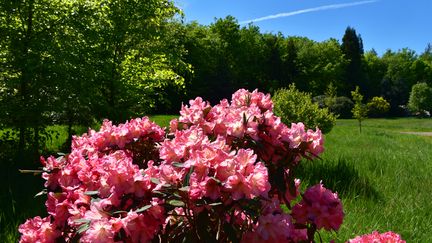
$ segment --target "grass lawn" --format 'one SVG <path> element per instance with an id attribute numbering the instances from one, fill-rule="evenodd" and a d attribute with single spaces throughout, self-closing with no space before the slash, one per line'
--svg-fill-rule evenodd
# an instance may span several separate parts
<path id="1" fill-rule="evenodd" d="M 338 233 L 322 234 L 324 240 L 335 238 L 337 242 L 343 242 L 360 234 L 370 233 L 374 230 L 385 232 L 391 230 L 400 234 L 408 242 L 432 242 L 432 231 L 430 227 L 432 220 L 432 191 L 430 187 L 432 183 L 432 137 L 404 134 L 399 133 L 408 131 L 425 132 L 432 132 L 432 119 L 421 119 L 401 118 L 399 119 L 369 119 L 363 122 L 362 132 L 360 135 L 357 120 L 338 120 L 336 125 L 330 133 L 325 136 L 325 144 L 326 150 L 322 156 L 322 160 L 308 161 L 304 162 L 298 170 L 298 174 L 303 183 L 303 187 L 315 184 L 322 180 L 325 186 L 339 193 L 344 205 L 345 215 L 344 223 Z M 4 190 L 15 197 L 3 194 L 0 211 L 0 242 L 15 242 L 18 236 L 16 228 L 24 219 L 33 215 L 40 215 L 44 198 L 33 199 L 34 192 L 42 190 L 42 181 L 29 175 L 20 175 L 15 183 L 28 187 L 22 192 Z M 47 141 L 46 147 L 51 151 L 55 151 L 66 139 L 64 126 L 49 127 L 59 132 L 59 137 L 51 141 Z M 169 126 L 169 121 L 178 116 L 174 115 L 157 115 L 150 118 L 162 126 Z"/>
<path id="2" fill-rule="evenodd" d="M 432 231 L 430 227 L 432 220 L 432 137 L 415 135 L 401 134 L 400 131 L 413 131 L 432 132 L 432 119 L 404 119 L 369 119 L 363 122 L 362 134 L 359 133 L 357 120 L 338 120 L 336 126 L 326 137 L 325 145 L 326 149 L 320 161 L 305 162 L 299 172 L 304 182 L 311 185 L 317 183 L 322 179 L 326 186 L 338 192 L 343 202 L 345 214 L 344 223 L 338 233 L 330 234 L 340 243 L 359 234 L 371 233 L 374 229 L 384 233 L 390 230 L 399 233 L 408 242 L 432 242 Z M 325 234 L 324 239 L 330 236 Z"/>

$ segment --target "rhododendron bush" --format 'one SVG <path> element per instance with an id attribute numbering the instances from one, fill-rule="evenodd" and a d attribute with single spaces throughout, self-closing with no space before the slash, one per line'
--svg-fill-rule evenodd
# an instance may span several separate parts
<path id="1" fill-rule="evenodd" d="M 179 118 L 171 121 L 170 126 L 165 131 L 147 118 L 138 118 L 116 126 L 105 120 L 99 132 L 91 130 L 80 137 L 74 137 L 70 154 L 61 157 L 42 159 L 47 198 L 46 205 L 48 216 L 30 219 L 20 226 L 21 242 L 77 241 L 82 242 L 195 242 L 200 241 L 223 242 L 290 242 L 313 241 L 318 230 L 339 230 L 344 215 L 341 202 L 337 194 L 327 189 L 320 183 L 309 188 L 304 193 L 300 193 L 300 180 L 294 177 L 294 168 L 304 159 L 312 160 L 323 152 L 323 138 L 320 130 L 305 130 L 303 123 L 287 125 L 272 113 L 273 105 L 270 96 L 256 91 L 240 90 L 233 94 L 231 101 L 225 100 L 213 106 L 199 98 L 190 101 L 188 105 L 182 106 Z"/>

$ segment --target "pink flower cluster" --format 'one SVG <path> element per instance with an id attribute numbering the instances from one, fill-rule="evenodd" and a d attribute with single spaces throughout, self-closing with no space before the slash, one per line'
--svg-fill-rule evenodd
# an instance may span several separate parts
<path id="1" fill-rule="evenodd" d="M 385 233 L 380 234 L 379 232 L 375 231 L 373 233 L 361 236 L 357 236 L 357 237 L 348 241 L 350 243 L 404 243 L 407 242 L 403 240 L 400 235 L 390 231 Z"/>
<path id="2" fill-rule="evenodd" d="M 260 216 L 250 231 L 243 235 L 242 242 L 248 243 L 250 242 L 254 243 L 265 242 L 269 243 L 276 242 L 300 242 L 308 240 L 307 229 L 297 229 L 294 224 L 294 221 L 291 215 L 283 212 L 280 207 L 280 202 L 275 197 L 269 202 L 264 204 L 263 210 Z"/>
<path id="3" fill-rule="evenodd" d="M 164 187 L 164 184 L 175 185 L 181 185 L 187 175 L 189 175 L 189 199 L 194 200 L 201 199 L 205 197 L 214 200 L 220 199 L 226 203 L 226 201 L 237 200 L 245 198 L 250 199 L 260 196 L 266 197 L 270 187 L 267 169 L 263 163 L 256 161 L 257 157 L 252 149 L 241 149 L 232 151 L 230 146 L 226 144 L 226 140 L 219 135 L 214 141 L 210 141 L 201 128 L 195 126 L 185 130 L 179 130 L 175 132 L 174 140 L 165 140 L 161 145 L 160 152 L 160 156 L 163 160 L 159 168 L 159 173 L 156 175 L 162 183 L 158 187 Z"/>
<path id="4" fill-rule="evenodd" d="M 293 176 L 292 170 L 302 158 L 313 159 L 323 152 L 323 138 L 320 130 L 306 130 L 302 123 L 286 125 L 272 112 L 273 105 L 269 95 L 254 91 L 240 90 L 233 94 L 231 102 L 224 100 L 213 106 L 199 98 L 190 101 L 189 106 L 182 106 L 179 119 L 171 121 L 168 134 L 147 118 L 138 118 L 117 126 L 105 120 L 99 132 L 93 131 L 73 139 L 71 154 L 62 157 L 42 159 L 47 197 L 46 205 L 48 216 L 42 219 L 38 217 L 28 220 L 20 226 L 21 242 L 49 242 L 60 241 L 101 242 L 147 242 L 157 239 L 164 241 L 177 241 L 185 238 L 197 242 L 210 235 L 220 242 L 232 241 L 234 237 L 245 242 L 312 241 L 316 229 L 337 230 L 342 222 L 343 212 L 339 197 L 320 184 L 308 189 L 298 204 L 290 205 L 299 194 L 300 181 Z M 293 212 L 282 212 L 279 202 L 285 203 Z"/>
<path id="5" fill-rule="evenodd" d="M 344 215 L 341 202 L 338 197 L 337 193 L 334 193 L 327 189 L 320 183 L 307 189 L 302 198 L 301 202 L 295 205 L 292 210 L 292 214 L 296 221 L 303 224 L 308 223 L 313 224 L 319 229 L 323 228 L 327 230 L 338 230 L 343 220 Z"/>
<path id="6" fill-rule="evenodd" d="M 74 138 L 71 153 L 67 156 L 58 158 L 50 157 L 46 160 L 42 158 L 44 169 L 43 177 L 46 181 L 45 186 L 49 192 L 46 205 L 49 216 L 41 220 L 37 217 L 20 226 L 19 230 L 23 235 L 21 242 L 54 242 L 50 239 L 61 237 L 66 240 L 72 240 L 79 237 L 82 242 L 114 242 L 114 234 L 120 230 L 124 231 L 126 239 L 138 239 L 150 241 L 163 222 L 163 207 L 159 206 L 157 199 L 151 197 L 151 190 L 155 185 L 151 182 L 146 170 L 140 169 L 138 165 L 133 163 L 135 150 L 121 149 L 133 144 L 151 143 L 154 148 L 157 142 L 163 141 L 165 134 L 162 129 L 147 118 L 139 118 L 118 126 L 114 126 L 105 120 L 99 132 L 91 131 L 83 136 Z M 134 210 L 149 204 L 153 206 L 145 212 L 138 215 Z M 137 229 L 138 225 L 145 226 L 146 230 Z M 88 228 L 80 235 L 76 232 Z M 41 227 L 34 227 L 41 224 Z"/>
<path id="7" fill-rule="evenodd" d="M 280 118 L 274 115 L 272 111 L 273 104 L 269 95 L 265 95 L 256 90 L 252 92 L 242 89 L 233 94 L 231 104 L 227 100 L 223 100 L 218 104 L 212 107 L 209 103 L 204 101 L 199 97 L 189 102 L 189 106 L 182 106 L 180 113 L 180 118 L 171 122 L 171 132 L 181 129 L 193 127 L 200 127 L 206 135 L 215 137 L 220 136 L 226 139 L 228 144 L 235 147 L 250 147 L 254 149 L 260 159 L 267 162 L 278 163 L 284 162 L 295 163 L 299 161 L 303 155 L 313 158 L 323 152 L 323 138 L 320 130 L 306 130 L 302 123 L 295 124 L 291 124 L 291 128 L 281 122 Z"/>

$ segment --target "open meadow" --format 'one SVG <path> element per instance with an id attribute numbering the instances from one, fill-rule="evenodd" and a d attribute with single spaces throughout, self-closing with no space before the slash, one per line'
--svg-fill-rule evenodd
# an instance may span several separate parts
<path id="1" fill-rule="evenodd" d="M 321 160 L 305 161 L 297 172 L 303 183 L 302 187 L 315 184 L 322 180 L 326 187 L 338 192 L 343 202 L 345 214 L 344 222 L 338 233 L 322 234 L 324 240 L 335 238 L 337 242 L 343 242 L 360 234 L 371 233 L 374 229 L 382 232 L 391 231 L 398 232 L 408 242 L 432 242 L 432 232 L 429 227 L 432 220 L 432 195 L 430 187 L 432 183 L 432 136 L 424 136 L 400 133 L 404 132 L 432 132 L 432 119 L 398 118 L 400 119 L 368 119 L 363 122 L 363 129 L 360 135 L 357 120 L 338 120 L 336 125 L 330 133 L 325 136 L 325 150 Z M 44 196 L 33 200 L 33 195 L 42 189 L 42 180 L 35 178 L 30 174 L 23 174 L 16 176 L 9 175 L 7 182 L 17 185 L 2 185 L 8 190 L 2 190 L 2 195 L 0 217 L 0 242 L 12 242 L 17 240 L 18 235 L 16 229 L 25 218 L 36 215 L 43 215 L 43 208 Z M 63 128 L 58 126 L 54 128 L 60 132 L 59 140 L 48 141 L 47 147 L 54 152 L 60 146 L 65 138 Z M 152 119 L 162 126 L 167 126 L 174 116 L 153 116 Z"/>
<path id="2" fill-rule="evenodd" d="M 432 195 L 430 187 L 432 183 L 432 137 L 406 134 L 400 134 L 407 131 L 425 132 L 432 132 L 432 119 L 420 119 L 404 118 L 402 119 L 369 119 L 363 122 L 362 134 L 359 133 L 357 120 L 338 120 L 336 125 L 326 137 L 325 145 L 326 149 L 321 161 L 305 162 L 299 177 L 305 182 L 311 184 L 317 183 L 322 179 L 324 184 L 329 188 L 338 192 L 343 202 L 345 214 L 344 222 L 339 232 L 333 236 L 340 242 L 352 238 L 356 235 L 369 233 L 375 229 L 381 232 L 391 231 L 398 232 L 408 242 L 432 242 L 432 232 L 429 227 L 432 220 Z"/>

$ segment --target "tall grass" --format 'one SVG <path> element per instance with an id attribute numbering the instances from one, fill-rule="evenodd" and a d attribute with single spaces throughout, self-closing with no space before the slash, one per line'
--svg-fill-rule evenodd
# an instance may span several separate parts
<path id="1" fill-rule="evenodd" d="M 338 192 L 343 202 L 345 214 L 344 223 L 339 232 L 330 236 L 336 238 L 337 242 L 343 242 L 360 234 L 371 233 L 374 229 L 383 232 L 391 230 L 400 233 L 407 242 L 432 242 L 432 232 L 430 228 L 432 220 L 432 193 L 431 189 L 432 179 L 432 137 L 403 134 L 399 131 L 432 131 L 432 120 L 406 119 L 369 119 L 364 122 L 361 135 L 355 120 L 339 120 L 330 134 L 326 135 L 326 150 L 321 161 L 305 162 L 299 172 L 305 183 L 311 185 L 317 183 L 322 179 L 326 186 Z M 328 234 L 325 238 L 331 238 Z"/>

